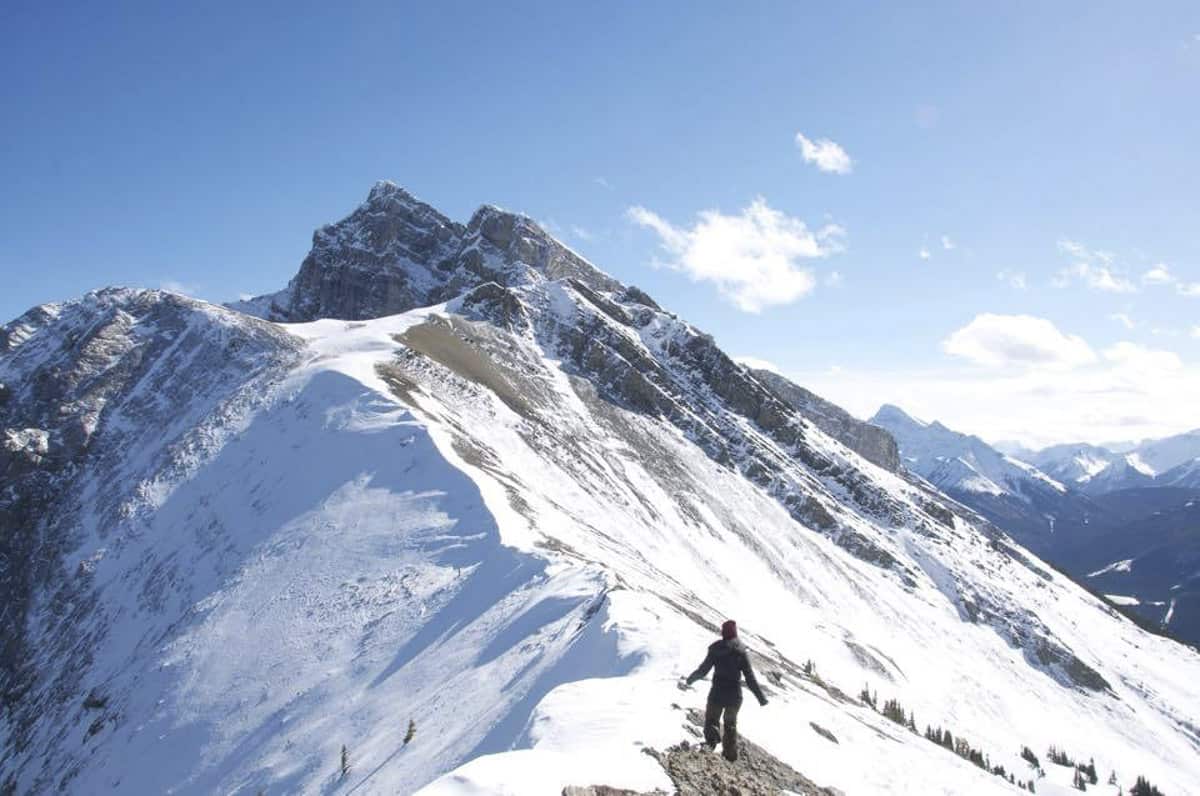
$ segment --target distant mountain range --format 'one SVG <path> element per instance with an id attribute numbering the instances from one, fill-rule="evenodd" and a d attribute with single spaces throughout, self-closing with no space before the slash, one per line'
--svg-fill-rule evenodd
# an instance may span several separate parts
<path id="1" fill-rule="evenodd" d="M 1013 539 L 1109 599 L 1123 610 L 1164 629 L 1181 639 L 1200 644 L 1200 430 L 1135 445 L 1123 451 L 1084 443 L 1059 445 L 1036 451 L 1005 445 L 1005 453 L 975 436 L 954 431 L 938 422 L 924 422 L 891 405 L 884 405 L 869 422 L 890 432 L 899 446 L 903 465 L 1008 533 Z"/>

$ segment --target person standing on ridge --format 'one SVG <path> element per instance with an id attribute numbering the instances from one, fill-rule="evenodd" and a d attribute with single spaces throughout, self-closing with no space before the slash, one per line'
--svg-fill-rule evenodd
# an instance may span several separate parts
<path id="1" fill-rule="evenodd" d="M 737 716 L 742 702 L 741 679 L 744 674 L 747 685 L 762 707 L 768 703 L 760 688 L 749 661 L 747 649 L 737 636 L 737 628 L 734 620 L 727 620 L 721 627 L 722 638 L 710 645 L 703 663 L 685 680 L 688 686 L 705 677 L 710 670 L 714 670 L 710 691 L 707 699 L 704 729 L 705 742 L 711 750 L 721 741 L 723 757 L 732 762 L 737 760 Z M 724 735 L 719 731 L 723 712 L 724 716 Z"/>

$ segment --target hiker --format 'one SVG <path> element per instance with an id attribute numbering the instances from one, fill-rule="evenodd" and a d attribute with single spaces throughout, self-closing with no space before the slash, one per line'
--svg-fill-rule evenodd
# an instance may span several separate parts
<path id="1" fill-rule="evenodd" d="M 760 689 L 749 660 L 747 649 L 737 636 L 737 628 L 734 620 L 727 620 L 721 627 L 721 639 L 710 645 L 704 661 L 685 681 L 689 686 L 707 675 L 710 669 L 714 670 L 711 688 L 707 699 L 704 729 L 705 742 L 711 750 L 721 741 L 723 756 L 730 761 L 737 761 L 737 716 L 742 703 L 741 678 L 745 676 L 746 684 L 762 706 L 767 705 L 767 700 Z M 724 714 L 724 735 L 720 731 L 722 713 Z"/>

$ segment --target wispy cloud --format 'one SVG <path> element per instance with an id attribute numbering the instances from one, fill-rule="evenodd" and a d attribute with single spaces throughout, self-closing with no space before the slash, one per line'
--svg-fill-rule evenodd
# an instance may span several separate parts
<path id="1" fill-rule="evenodd" d="M 970 335 L 986 353 L 983 360 L 996 364 L 981 368 L 979 358 L 954 355 L 945 364 L 915 373 L 909 369 L 881 370 L 850 369 L 836 373 L 824 368 L 788 376 L 864 418 L 871 415 L 883 399 L 899 404 L 916 416 L 940 420 L 951 427 L 983 435 L 987 439 L 1018 439 L 1034 446 L 1081 440 L 1101 442 L 1106 439 L 1159 437 L 1195 427 L 1194 395 L 1200 394 L 1200 369 L 1174 352 L 1123 341 L 1096 352 L 1085 341 L 1046 322 L 1023 329 L 1006 329 L 1002 335 L 982 334 L 978 323 Z M 1200 341 L 1199 325 L 1191 333 Z M 1040 364 L 1048 359 L 1054 366 Z"/>
<path id="2" fill-rule="evenodd" d="M 798 131 L 795 137 L 796 146 L 800 148 L 802 156 L 805 162 L 815 165 L 819 171 L 828 173 L 847 174 L 851 172 L 853 167 L 853 162 L 849 155 L 840 145 L 829 139 L 824 138 L 813 141 Z"/>
<path id="3" fill-rule="evenodd" d="M 932 255 L 930 250 L 926 247 L 921 247 L 918 251 L 918 257 L 923 260 L 927 260 L 931 258 Z"/>
<path id="4" fill-rule="evenodd" d="M 192 283 L 186 283 L 171 279 L 167 279 L 160 282 L 160 288 L 166 291 L 191 297 L 194 297 L 199 291 L 199 286 Z"/>
<path id="5" fill-rule="evenodd" d="M 1136 324 L 1130 316 L 1125 313 L 1118 313 L 1109 314 L 1109 319 L 1117 322 L 1124 326 L 1127 330 L 1131 330 L 1135 328 Z"/>
<path id="6" fill-rule="evenodd" d="M 611 191 L 613 187 L 610 183 L 605 177 L 601 176 L 597 176 L 593 178 L 593 182 L 597 185 L 607 190 Z"/>
<path id="7" fill-rule="evenodd" d="M 1018 290 L 1026 290 L 1028 286 L 1026 275 L 1024 272 L 1005 269 L 996 274 L 997 279 L 1007 284 L 1011 287 Z"/>
<path id="8" fill-rule="evenodd" d="M 1058 249 L 1076 261 L 1070 266 L 1062 269 L 1054 276 L 1053 283 L 1056 287 L 1067 287 L 1077 280 L 1092 289 L 1108 292 L 1121 293 L 1130 293 L 1137 292 L 1137 285 L 1114 268 L 1115 256 L 1108 252 L 1090 249 L 1078 242 L 1066 239 L 1058 241 Z"/>
<path id="9" fill-rule="evenodd" d="M 672 258 L 663 265 L 684 273 L 694 280 L 712 282 L 727 299 L 744 312 L 757 313 L 770 306 L 788 304 L 811 292 L 816 287 L 816 276 L 800 264 L 805 260 L 822 258 L 843 250 L 844 229 L 833 223 L 812 231 L 804 222 L 769 207 L 765 199 L 759 197 L 737 215 L 727 215 L 715 210 L 701 211 L 696 223 L 689 228 L 675 226 L 651 210 L 637 205 L 628 209 L 627 216 L 633 223 L 651 230 L 658 236 L 660 245 Z"/>
<path id="10" fill-rule="evenodd" d="M 1200 339 L 1200 325 L 1195 325 L 1197 326 L 1193 326 L 1190 333 L 1192 338 Z"/>
<path id="11" fill-rule="evenodd" d="M 594 240 L 595 236 L 590 230 L 578 225 L 571 225 L 571 234 L 578 239 L 586 242 Z"/>
<path id="12" fill-rule="evenodd" d="M 825 279 L 825 284 L 830 287 L 838 287 L 844 284 L 844 277 L 839 271 L 835 270 L 830 272 Z"/>
<path id="13" fill-rule="evenodd" d="M 943 341 L 942 347 L 946 353 L 975 364 L 991 368 L 1036 367 L 1063 369 L 1093 362 L 1097 357 L 1095 353 L 1081 337 L 1063 333 L 1049 320 L 1026 315 L 1002 315 L 987 313 L 976 316 L 970 323 L 954 332 Z"/>
<path id="14" fill-rule="evenodd" d="M 1185 283 L 1179 282 L 1176 287 L 1179 294 L 1190 297 L 1200 297 L 1200 282 Z"/>
<path id="15" fill-rule="evenodd" d="M 1142 275 L 1141 280 L 1144 284 L 1153 285 L 1161 285 L 1170 284 L 1175 281 L 1174 277 L 1171 273 L 1169 268 L 1165 263 L 1160 263 L 1147 270 Z"/>
<path id="16" fill-rule="evenodd" d="M 732 358 L 740 364 L 752 369 L 761 370 L 766 370 L 783 375 L 781 368 L 772 361 L 751 356 L 736 356 Z"/>
<path id="17" fill-rule="evenodd" d="M 945 235 L 941 235 L 941 240 L 942 248 L 947 251 L 955 249 L 956 245 L 951 238 Z"/>

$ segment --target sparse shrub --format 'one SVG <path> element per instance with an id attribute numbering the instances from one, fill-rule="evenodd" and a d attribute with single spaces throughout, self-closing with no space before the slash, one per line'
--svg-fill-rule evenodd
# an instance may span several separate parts
<path id="1" fill-rule="evenodd" d="M 402 744 L 407 745 L 414 738 L 416 731 L 415 721 L 411 718 Z"/>

